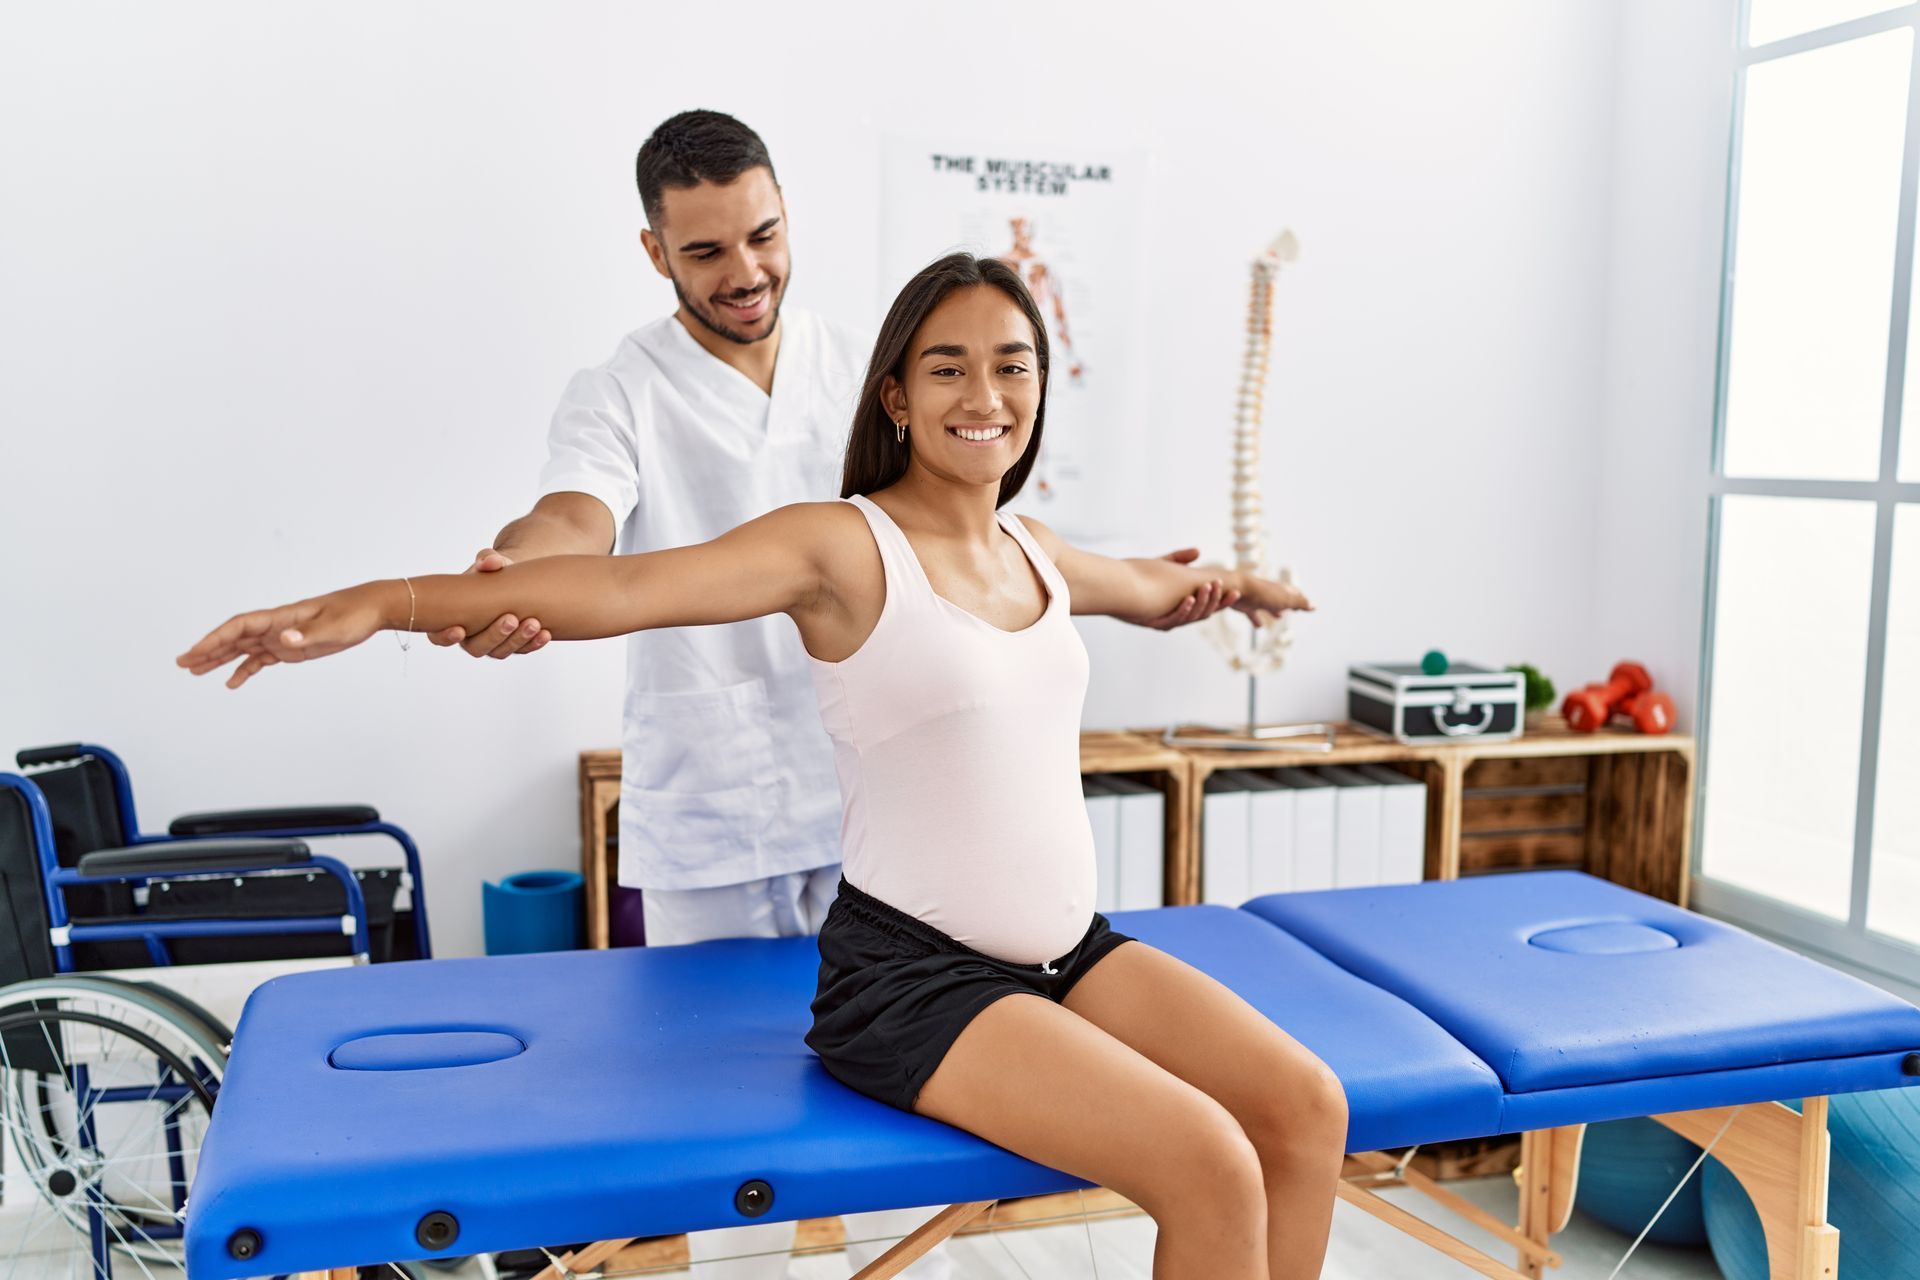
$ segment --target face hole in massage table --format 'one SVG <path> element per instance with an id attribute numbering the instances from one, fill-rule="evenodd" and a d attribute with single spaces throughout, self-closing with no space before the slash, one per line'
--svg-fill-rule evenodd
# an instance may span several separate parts
<path id="1" fill-rule="evenodd" d="M 525 1044 L 516 1037 L 499 1031 L 447 1031 L 377 1034 L 353 1039 L 337 1047 L 329 1056 L 330 1066 L 345 1070 L 404 1071 L 475 1065 L 512 1058 L 525 1050 Z"/>
<path id="2" fill-rule="evenodd" d="M 1619 955 L 1675 949 L 1681 945 L 1676 937 L 1655 927 L 1633 922 L 1605 922 L 1555 928 L 1536 933 L 1527 939 L 1529 945 L 1552 951 L 1580 955 Z"/>

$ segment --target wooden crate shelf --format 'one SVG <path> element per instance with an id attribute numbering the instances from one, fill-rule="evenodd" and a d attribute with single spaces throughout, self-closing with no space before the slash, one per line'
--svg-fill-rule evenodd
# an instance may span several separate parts
<path id="1" fill-rule="evenodd" d="M 1693 739 L 1677 735 L 1650 736 L 1611 727 L 1589 735 L 1574 732 L 1557 716 L 1531 717 L 1523 737 L 1505 742 L 1399 743 L 1344 724 L 1338 725 L 1332 751 L 1304 750 L 1296 746 L 1249 751 L 1183 747 L 1193 773 L 1189 791 L 1198 796 L 1212 774 L 1223 770 L 1373 763 L 1398 769 L 1427 783 L 1429 805 L 1425 875 L 1429 880 L 1518 868 L 1579 868 L 1684 906 L 1687 902 L 1695 751 Z M 1175 902 L 1198 902 L 1200 882 L 1198 813 L 1191 836 L 1195 852 Z"/>
<path id="2" fill-rule="evenodd" d="M 1507 742 L 1399 743 L 1341 724 L 1330 753 L 1283 746 L 1251 751 L 1165 746 L 1159 729 L 1085 731 L 1081 738 L 1081 773 L 1123 773 L 1145 780 L 1165 794 L 1165 900 L 1172 905 L 1200 901 L 1202 793 L 1207 779 L 1220 770 L 1367 763 L 1387 765 L 1424 781 L 1429 793 L 1425 876 L 1434 880 L 1518 868 L 1574 867 L 1684 906 L 1687 900 L 1696 753 L 1692 738 L 1609 729 L 1592 734 L 1573 733 L 1556 715 L 1530 720 L 1523 738 Z M 608 914 L 615 884 L 620 752 L 596 749 L 579 755 L 583 873 L 585 877 L 588 946 L 609 946 Z"/>
<path id="3" fill-rule="evenodd" d="M 1080 769 L 1082 774 L 1128 774 L 1158 788 L 1164 796 L 1163 895 L 1167 903 L 1185 901 L 1178 895 L 1197 865 L 1198 800 L 1192 789 L 1190 768 L 1184 754 L 1159 742 L 1157 736 L 1129 732 L 1094 730 L 1081 733 Z"/>
<path id="4" fill-rule="evenodd" d="M 587 947 L 601 950 L 610 946 L 610 906 L 617 883 L 618 806 L 621 771 L 621 753 L 617 748 L 581 751 L 578 765 L 581 814 L 582 859 Z"/>

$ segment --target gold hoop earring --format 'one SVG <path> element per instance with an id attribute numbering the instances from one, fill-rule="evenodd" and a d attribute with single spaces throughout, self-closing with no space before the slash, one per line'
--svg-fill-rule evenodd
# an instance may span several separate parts
<path id="1" fill-rule="evenodd" d="M 898 443 L 904 444 L 906 439 L 907 425 L 905 421 L 901 420 L 896 423 L 896 439 Z"/>

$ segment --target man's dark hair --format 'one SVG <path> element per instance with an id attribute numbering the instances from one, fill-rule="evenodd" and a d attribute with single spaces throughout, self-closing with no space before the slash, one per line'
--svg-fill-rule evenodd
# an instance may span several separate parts
<path id="1" fill-rule="evenodd" d="M 659 125 L 640 148 L 636 160 L 636 179 L 643 208 L 650 227 L 660 223 L 663 193 L 667 188 L 688 189 L 704 182 L 729 183 L 750 169 L 763 166 L 773 175 L 772 163 L 762 139 L 745 124 L 722 112 L 695 110 L 679 113 Z"/>

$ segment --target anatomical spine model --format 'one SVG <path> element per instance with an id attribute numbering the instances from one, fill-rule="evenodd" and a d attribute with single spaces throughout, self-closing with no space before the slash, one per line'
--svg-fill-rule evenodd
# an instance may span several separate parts
<path id="1" fill-rule="evenodd" d="M 1232 524 L 1235 569 L 1292 582 L 1290 569 L 1272 572 L 1259 483 L 1261 434 L 1265 390 L 1270 368 L 1274 283 L 1282 268 L 1298 259 L 1298 243 L 1291 231 L 1284 231 L 1252 262 L 1243 370 L 1236 405 L 1233 444 Z M 1285 613 L 1260 628 L 1248 628 L 1241 615 L 1226 610 L 1204 624 L 1207 636 L 1228 659 L 1233 669 L 1255 677 L 1279 671 L 1292 640 Z"/>

